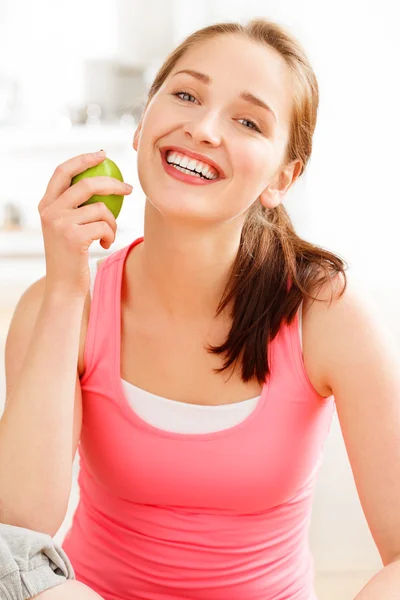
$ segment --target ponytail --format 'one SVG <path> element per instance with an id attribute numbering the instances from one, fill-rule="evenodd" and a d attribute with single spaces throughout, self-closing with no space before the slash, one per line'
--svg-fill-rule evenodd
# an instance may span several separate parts
<path id="1" fill-rule="evenodd" d="M 344 274 L 345 284 L 341 292 L 342 295 L 346 286 L 345 271 L 347 264 L 334 254 L 302 239 L 297 235 L 285 207 L 281 204 L 272 209 L 266 209 L 257 201 L 251 208 L 243 228 L 238 252 L 226 287 L 217 310 L 217 317 L 227 306 L 232 305 L 232 324 L 226 341 L 219 346 L 208 346 L 208 352 L 215 354 L 224 354 L 226 358 L 222 368 L 214 370 L 218 373 L 225 371 L 241 359 L 241 376 L 244 383 L 256 378 L 261 385 L 270 373 L 270 366 L 268 362 L 268 344 L 274 339 L 283 323 L 291 323 L 305 295 L 315 299 L 310 290 L 316 290 L 338 273 Z"/>

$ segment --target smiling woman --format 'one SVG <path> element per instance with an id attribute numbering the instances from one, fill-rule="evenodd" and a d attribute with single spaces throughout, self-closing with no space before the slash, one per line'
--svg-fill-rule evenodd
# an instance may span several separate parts
<path id="1" fill-rule="evenodd" d="M 101 203 L 82 208 L 83 181 L 70 187 L 70 176 L 83 162 L 76 158 L 57 168 L 40 206 L 52 235 L 45 282 L 26 292 L 16 311 L 5 350 L 9 393 L 0 429 L 0 510 L 5 525 L 0 525 L 0 562 L 8 567 L 0 582 L 7 598 L 22 600 L 44 591 L 43 600 L 89 599 L 96 593 L 106 600 L 172 599 L 223 600 L 315 600 L 313 561 L 307 541 L 314 486 L 336 403 L 362 504 L 385 564 L 396 563 L 375 582 L 397 585 L 400 547 L 399 375 L 393 350 L 356 294 L 346 285 L 345 264 L 339 257 L 298 237 L 283 204 L 284 196 L 304 171 L 311 155 L 319 98 L 316 77 L 300 44 L 282 26 L 257 18 L 246 25 L 227 23 L 212 25 L 190 35 L 167 58 L 155 78 L 133 140 L 140 183 L 146 196 L 144 236 L 108 256 L 99 266 L 91 289 L 85 253 L 71 250 L 72 239 L 83 229 L 76 220 Z M 80 443 L 80 501 L 62 548 L 33 529 L 54 535 L 69 498 L 71 457 Z M 108 218 L 107 236 L 114 235 L 115 224 L 104 211 L 95 215 L 99 229 Z M 33 340 L 21 369 L 17 368 L 29 339 Z M 122 182 L 107 180 L 109 194 Z M 86 193 L 97 182 L 86 180 Z M 63 218 L 70 225 L 63 237 Z"/>
<path id="2" fill-rule="evenodd" d="M 232 326 L 224 343 L 209 349 L 226 357 L 221 373 L 240 360 L 243 382 L 256 377 L 261 385 L 270 371 L 264 351 L 277 334 L 282 323 L 293 320 L 304 298 L 310 298 L 336 275 L 342 273 L 344 285 L 338 293 L 345 290 L 345 263 L 335 254 L 309 243 L 297 236 L 282 202 L 286 193 L 304 171 L 310 156 L 318 106 L 318 85 L 312 69 L 302 48 L 283 28 L 272 23 L 255 19 L 246 26 L 231 23 L 213 25 L 196 32 L 171 53 L 155 77 L 135 138 L 135 149 L 140 148 L 138 159 L 139 178 L 148 200 L 148 212 L 153 207 L 166 218 L 173 213 L 181 219 L 191 211 L 197 221 L 234 223 L 230 239 L 240 238 L 217 308 L 217 316 L 229 309 L 233 313 Z M 167 165 L 165 149 L 171 147 L 163 143 L 161 147 L 162 164 L 168 174 L 186 183 L 207 186 L 204 190 L 213 190 L 214 202 L 204 195 L 189 203 L 190 189 L 181 193 L 166 181 L 152 177 L 144 162 L 151 153 L 150 143 L 157 147 L 157 137 L 171 141 L 182 156 L 192 157 L 228 174 L 211 181 L 192 176 Z M 204 153 L 194 152 L 202 141 Z M 188 169 L 188 161 L 184 159 L 180 166 Z M 146 129 L 147 136 L 141 136 L 142 127 Z M 183 128 L 184 138 L 177 130 Z M 232 79 L 233 64 L 236 75 Z"/>

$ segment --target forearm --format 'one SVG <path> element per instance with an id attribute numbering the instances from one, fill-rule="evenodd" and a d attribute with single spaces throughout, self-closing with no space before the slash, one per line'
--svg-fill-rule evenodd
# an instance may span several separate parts
<path id="1" fill-rule="evenodd" d="M 372 578 L 357 595 L 354 600 L 400 600 L 400 559 L 399 559 L 388 564 L 376 574 Z"/>
<path id="2" fill-rule="evenodd" d="M 32 336 L 18 380 L 11 391 L 0 424 L 0 521 L 35 529 L 52 528 L 62 519 L 67 506 L 70 491 L 72 472 L 73 418 L 80 331 L 84 301 L 49 298 L 45 297 L 38 314 Z"/>

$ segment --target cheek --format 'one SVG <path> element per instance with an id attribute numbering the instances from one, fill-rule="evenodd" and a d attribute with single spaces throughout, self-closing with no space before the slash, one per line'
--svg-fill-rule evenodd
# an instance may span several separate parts
<path id="1" fill-rule="evenodd" d="M 255 140 L 244 139 L 246 140 L 237 143 L 231 154 L 234 170 L 234 172 L 246 177 L 251 174 L 257 177 L 257 174 L 264 172 L 268 163 L 268 156 L 265 148 L 260 146 L 260 144 Z"/>
<path id="2" fill-rule="evenodd" d="M 144 126 L 147 139 L 154 144 L 159 139 L 168 134 L 173 129 L 175 124 L 179 124 L 179 122 L 176 109 L 169 104 L 165 104 L 158 102 L 148 108 L 144 122 Z"/>
<path id="3" fill-rule="evenodd" d="M 268 160 L 264 153 L 261 158 L 260 155 L 248 153 L 247 155 L 243 155 L 238 164 L 240 165 L 237 172 L 239 176 L 237 179 L 239 186 L 243 191 L 243 197 L 248 199 L 257 197 L 264 188 L 268 178 Z"/>

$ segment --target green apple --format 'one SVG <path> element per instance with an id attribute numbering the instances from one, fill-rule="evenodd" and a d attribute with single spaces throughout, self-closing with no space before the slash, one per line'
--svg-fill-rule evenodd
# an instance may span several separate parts
<path id="1" fill-rule="evenodd" d="M 124 180 L 120 170 L 114 162 L 108 158 L 105 158 L 102 162 L 73 177 L 70 184 L 72 185 L 85 178 L 99 176 L 109 176 L 119 180 L 119 181 L 123 182 Z M 104 202 L 104 203 L 114 215 L 115 219 L 117 218 L 121 210 L 124 197 L 123 195 L 103 195 L 95 194 L 82 204 L 79 206 L 82 206 L 98 202 Z"/>

